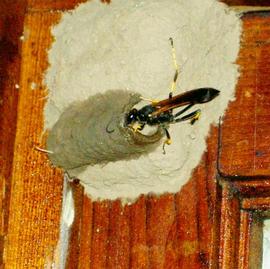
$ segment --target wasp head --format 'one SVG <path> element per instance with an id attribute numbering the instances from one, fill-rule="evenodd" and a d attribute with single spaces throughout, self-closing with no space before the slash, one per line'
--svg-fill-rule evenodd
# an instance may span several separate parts
<path id="1" fill-rule="evenodd" d="M 131 124 L 138 120 L 138 110 L 134 108 L 127 114 L 126 115 L 125 123 L 126 125 L 127 126 Z"/>

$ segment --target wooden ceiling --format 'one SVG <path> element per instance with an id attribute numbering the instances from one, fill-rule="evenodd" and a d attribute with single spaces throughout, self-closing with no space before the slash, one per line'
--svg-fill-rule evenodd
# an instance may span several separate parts
<path id="1" fill-rule="evenodd" d="M 270 131 L 269 95 L 270 51 L 269 35 L 270 29 L 270 12 L 264 11 L 247 13 L 242 16 L 243 30 L 241 49 L 237 62 L 240 66 L 241 75 L 236 90 L 236 100 L 230 104 L 220 129 L 213 127 L 207 140 L 208 149 L 205 153 L 200 164 L 187 184 L 176 194 L 165 194 L 159 197 L 149 195 L 140 197 L 136 203 L 122 207 L 119 201 L 92 202 L 83 192 L 83 188 L 75 182 L 71 184 L 74 190 L 76 210 L 76 215 L 71 234 L 71 241 L 67 264 L 68 268 L 247 268 L 253 258 L 247 258 L 239 262 L 240 255 L 246 258 L 250 243 L 251 223 L 254 209 L 268 209 L 270 192 L 268 185 L 270 177 L 269 167 L 270 161 L 269 137 Z M 2 1 L 0 8 L 1 13 L 0 22 L 0 135 L 0 183 L 3 190 L 0 194 L 2 211 L 0 241 L 0 252 L 5 253 L 0 258 L 0 263 L 8 268 L 43 268 L 57 262 L 57 247 L 61 209 L 63 174 L 59 169 L 52 168 L 45 154 L 35 150 L 35 146 L 43 147 L 46 138 L 42 137 L 43 119 L 43 109 L 47 92 L 42 83 L 42 76 L 48 65 L 47 58 L 47 51 L 52 41 L 50 26 L 56 23 L 60 17 L 58 10 L 72 9 L 80 0 L 54 1 L 28 0 L 30 1 Z M 258 5 L 261 1 L 226 1 L 231 5 Z M 23 30 L 28 36 L 23 42 L 19 38 Z M 33 81 L 38 85 L 37 89 L 29 90 Z"/>

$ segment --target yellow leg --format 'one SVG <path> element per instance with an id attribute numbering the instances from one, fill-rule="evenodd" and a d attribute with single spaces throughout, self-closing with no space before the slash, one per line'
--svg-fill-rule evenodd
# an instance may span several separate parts
<path id="1" fill-rule="evenodd" d="M 172 142 L 173 141 L 169 138 L 167 138 L 163 143 L 163 154 L 166 154 L 165 147 L 165 145 L 170 145 Z"/>
<path id="2" fill-rule="evenodd" d="M 170 145 L 172 142 L 170 135 L 167 129 L 168 128 L 164 128 L 165 133 L 166 135 L 166 139 L 163 143 L 163 154 L 166 154 L 165 147 L 165 145 Z"/>
<path id="3" fill-rule="evenodd" d="M 140 123 L 136 122 L 131 126 L 131 127 L 134 132 L 136 132 L 142 130 L 142 125 Z"/>
<path id="4" fill-rule="evenodd" d="M 201 112 L 202 111 L 198 110 L 194 117 L 195 120 L 198 120 L 200 118 Z"/>
<path id="5" fill-rule="evenodd" d="M 199 120 L 201 113 L 200 109 L 199 111 L 198 109 L 195 114 L 192 118 L 191 120 L 191 124 L 193 124 L 198 120 Z"/>

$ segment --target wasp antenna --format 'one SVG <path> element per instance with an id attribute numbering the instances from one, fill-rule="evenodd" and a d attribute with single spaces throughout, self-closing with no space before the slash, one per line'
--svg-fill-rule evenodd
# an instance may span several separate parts
<path id="1" fill-rule="evenodd" d="M 172 94 L 175 90 L 176 86 L 176 82 L 178 77 L 179 72 L 179 68 L 176 60 L 176 55 L 173 39 L 172 37 L 169 38 L 171 45 L 172 51 L 172 55 L 173 63 L 175 70 L 175 72 L 172 84 L 171 85 L 171 90 L 169 96 L 169 98 L 172 98 Z"/>

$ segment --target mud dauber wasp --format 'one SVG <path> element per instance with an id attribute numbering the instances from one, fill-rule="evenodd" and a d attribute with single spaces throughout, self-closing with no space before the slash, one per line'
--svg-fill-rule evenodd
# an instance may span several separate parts
<path id="1" fill-rule="evenodd" d="M 177 78 L 179 73 L 178 66 L 176 60 L 175 49 L 173 43 L 173 39 L 169 38 L 172 49 L 172 53 L 175 69 L 175 73 L 172 84 L 170 93 L 169 94 L 169 98 L 161 101 L 151 101 L 151 104 L 145 106 L 138 110 L 134 108 L 126 114 L 125 121 L 125 126 L 132 128 L 135 132 L 139 130 L 140 132 L 146 125 L 155 126 L 161 126 L 164 130 L 167 138 L 163 145 L 163 151 L 165 144 L 171 144 L 171 140 L 169 132 L 167 128 L 171 124 L 188 120 L 190 120 L 192 125 L 199 117 L 201 112 L 200 108 L 184 116 L 181 115 L 188 110 L 194 105 L 208 102 L 212 100 L 219 95 L 220 91 L 213 88 L 200 88 L 188 91 L 179 95 L 173 96 L 173 91 L 175 90 Z M 182 106 L 187 106 L 175 114 L 173 114 L 173 110 Z"/>

